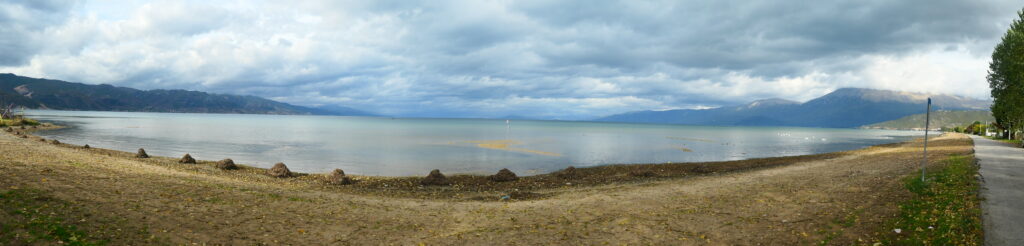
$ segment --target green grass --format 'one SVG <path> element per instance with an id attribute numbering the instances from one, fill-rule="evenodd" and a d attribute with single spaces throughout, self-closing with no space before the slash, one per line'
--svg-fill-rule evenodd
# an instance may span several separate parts
<path id="1" fill-rule="evenodd" d="M 34 126 L 41 125 L 39 124 L 41 123 L 34 119 L 28 118 L 18 118 L 14 119 L 0 119 L 0 127 L 13 126 L 19 126 L 23 125 Z"/>
<path id="2" fill-rule="evenodd" d="M 913 195 L 912 199 L 901 203 L 899 215 L 887 223 L 888 226 L 881 235 L 885 235 L 882 241 L 887 245 L 981 245 L 983 233 L 981 218 L 980 199 L 978 195 L 979 185 L 976 176 L 978 169 L 973 157 L 954 155 L 945 160 L 939 167 L 930 169 L 925 182 L 922 182 L 919 175 L 911 175 L 905 178 L 904 185 Z M 901 232 L 895 233 L 898 228 Z"/>
<path id="3" fill-rule="evenodd" d="M 994 137 L 990 137 L 986 136 L 986 138 L 1003 142 L 1013 144 L 1017 146 L 1020 146 L 1022 142 L 1022 140 L 1015 140 L 999 138 Z"/>
<path id="4" fill-rule="evenodd" d="M 13 244 L 50 244 L 45 242 L 70 245 L 101 245 L 105 242 L 91 240 L 85 232 L 55 216 L 54 210 L 63 210 L 67 205 L 54 200 L 34 190 L 18 189 L 13 189 L 0 192 L 0 208 L 4 214 L 0 215 L 0 242 L 7 242 Z"/>

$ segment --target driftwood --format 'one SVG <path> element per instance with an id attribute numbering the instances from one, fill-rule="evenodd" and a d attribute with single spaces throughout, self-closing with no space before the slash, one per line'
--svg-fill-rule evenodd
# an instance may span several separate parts
<path id="1" fill-rule="evenodd" d="M 0 105 L 0 119 L 13 119 L 14 117 L 14 112 L 13 110 L 14 106 L 13 104 L 9 104 L 3 107 L 1 103 Z"/>

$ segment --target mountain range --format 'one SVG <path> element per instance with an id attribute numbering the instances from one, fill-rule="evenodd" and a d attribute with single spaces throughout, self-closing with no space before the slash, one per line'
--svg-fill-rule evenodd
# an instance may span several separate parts
<path id="1" fill-rule="evenodd" d="M 706 109 L 687 109 L 656 111 L 639 111 L 613 115 L 596 119 L 597 121 L 646 123 L 734 126 L 789 126 L 850 128 L 897 119 L 906 116 L 924 112 L 927 98 L 932 98 L 934 110 L 987 110 L 991 102 L 982 100 L 950 95 L 941 95 L 858 88 L 841 88 L 823 96 L 802 103 L 781 99 L 769 99 L 759 100 L 743 105 Z"/>
<path id="2" fill-rule="evenodd" d="M 212 113 L 277 114 L 302 114 L 368 116 L 374 114 L 346 107 L 333 105 L 315 108 L 288 104 L 259 97 L 209 93 L 196 91 L 178 90 L 141 90 L 104 84 L 94 85 L 54 80 L 25 77 L 7 73 L 0 75 L 0 103 L 37 109 L 74 110 L 109 111 L 165 112 Z"/>
<path id="3" fill-rule="evenodd" d="M 733 126 L 791 126 L 853 128 L 896 119 L 923 112 L 927 98 L 933 98 L 933 110 L 940 111 L 987 110 L 991 102 L 977 99 L 948 95 L 939 95 L 859 88 L 841 88 L 823 96 L 803 103 L 781 99 L 767 99 L 754 101 L 747 104 L 708 109 L 687 109 L 656 111 L 639 111 L 613 115 L 596 119 L 594 121 Z M 369 116 L 374 114 L 352 108 L 336 105 L 316 107 L 305 107 L 275 101 L 259 97 L 221 94 L 182 90 L 141 90 L 104 84 L 95 85 L 26 77 L 10 74 L 0 74 L 0 103 L 39 109 L 109 111 L 219 113 L 272 114 L 301 114 Z M 529 119 L 523 116 L 509 116 L 505 118 Z"/>

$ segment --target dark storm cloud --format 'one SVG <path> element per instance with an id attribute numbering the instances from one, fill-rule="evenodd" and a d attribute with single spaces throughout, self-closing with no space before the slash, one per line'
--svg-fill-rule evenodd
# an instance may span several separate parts
<path id="1" fill-rule="evenodd" d="M 224 5 L 204 2 L 151 2 L 136 7 L 134 13 L 113 19 L 91 18 L 88 13 L 103 12 L 108 2 L 91 2 L 62 26 L 67 8 L 33 1 L 2 4 L 0 30 L 21 35 L 0 37 L 2 71 L 96 83 L 109 83 L 144 88 L 178 88 L 258 95 L 304 105 L 340 104 L 393 115 L 485 117 L 507 115 L 529 115 L 553 118 L 579 119 L 632 110 L 718 106 L 771 97 L 804 100 L 847 86 L 983 95 L 976 83 L 984 79 L 984 59 L 1022 4 L 1008 1 L 433 1 L 426 2 L 390 1 L 344 2 L 326 1 L 229 3 Z M 51 19 L 24 18 L 12 9 L 29 9 Z M 39 41 L 47 35 L 70 41 Z"/>
<path id="2" fill-rule="evenodd" d="M 592 64 L 613 67 L 644 68 L 653 63 L 664 62 L 683 67 L 714 67 L 730 69 L 753 69 L 763 65 L 774 65 L 801 61 L 878 52 L 891 53 L 905 52 L 930 43 L 954 43 L 970 39 L 990 39 L 1001 34 L 1008 10 L 1021 7 L 1010 4 L 996 4 L 990 1 L 684 1 L 672 1 L 654 4 L 630 1 L 605 4 L 554 3 L 525 6 L 522 10 L 533 19 L 540 21 L 554 33 L 547 40 L 557 43 L 578 45 L 581 52 L 573 53 L 571 49 L 546 49 L 543 56 L 555 64 L 571 65 Z"/>
<path id="3" fill-rule="evenodd" d="M 48 1 L 17 0 L 0 3 L 0 41 L 0 66 L 12 66 L 24 64 L 44 46 L 42 42 L 46 41 L 46 37 L 39 35 L 42 31 L 52 25 L 61 24 L 73 2 L 63 1 Z"/>

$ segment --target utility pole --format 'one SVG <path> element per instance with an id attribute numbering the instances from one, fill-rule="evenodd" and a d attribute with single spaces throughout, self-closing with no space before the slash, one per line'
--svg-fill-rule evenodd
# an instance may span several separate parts
<path id="1" fill-rule="evenodd" d="M 926 115 L 925 135 L 924 142 L 923 160 L 921 166 L 921 179 L 922 183 L 925 182 L 925 167 L 927 163 L 927 146 L 929 127 L 930 120 L 930 116 L 931 98 L 928 98 L 927 102 Z"/>

